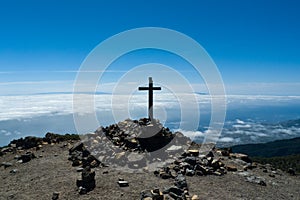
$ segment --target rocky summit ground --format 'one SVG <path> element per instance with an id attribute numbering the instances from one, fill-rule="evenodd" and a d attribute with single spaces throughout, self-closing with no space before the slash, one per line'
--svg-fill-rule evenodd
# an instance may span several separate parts
<path id="1" fill-rule="evenodd" d="M 209 145 L 197 152 L 197 148 L 191 149 L 190 153 L 181 156 L 172 163 L 167 164 L 164 168 L 159 168 L 155 171 L 149 171 L 145 168 L 135 173 L 122 171 L 106 166 L 102 163 L 95 160 L 92 155 L 86 155 L 86 160 L 80 142 L 71 140 L 61 142 L 52 140 L 48 141 L 39 141 L 39 145 L 25 148 L 13 146 L 1 150 L 0 163 L 0 200 L 13 199 L 22 200 L 31 199 L 80 199 L 84 200 L 109 199 L 123 200 L 148 199 L 176 199 L 176 194 L 180 194 L 181 188 L 187 194 L 182 199 L 266 199 L 300 199 L 300 179 L 298 175 L 292 175 L 270 166 L 251 162 L 247 156 L 242 154 L 233 154 L 226 150 L 216 149 Z M 90 191 L 82 191 L 80 184 L 84 185 L 84 173 L 88 174 L 87 178 L 89 185 L 93 180 L 95 184 Z M 80 162 L 73 158 L 77 150 L 82 152 Z M 181 187 L 180 175 L 188 186 Z M 92 169 L 85 172 L 87 166 Z"/>

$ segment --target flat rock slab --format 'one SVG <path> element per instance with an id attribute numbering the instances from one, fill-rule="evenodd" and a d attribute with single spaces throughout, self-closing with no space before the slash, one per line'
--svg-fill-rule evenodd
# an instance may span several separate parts
<path id="1" fill-rule="evenodd" d="M 126 181 L 118 181 L 119 186 L 122 187 L 128 187 L 129 185 L 130 184 Z"/>

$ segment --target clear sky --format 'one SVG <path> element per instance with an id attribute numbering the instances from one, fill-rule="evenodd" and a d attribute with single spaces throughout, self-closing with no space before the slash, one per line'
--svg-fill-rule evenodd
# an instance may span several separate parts
<path id="1" fill-rule="evenodd" d="M 292 95 L 300 95 L 299 87 L 300 83 L 300 2 L 296 0 L 223 0 L 211 0 L 207 1 L 195 0 L 174 1 L 164 0 L 153 0 L 149 1 L 141 0 L 113 1 L 115 0 L 100 1 L 84 0 L 86 1 L 46 0 L 40 1 L 36 0 L 0 1 L 0 90 L 1 94 L 21 93 L 25 90 L 34 90 L 47 85 L 48 89 L 35 91 L 44 92 L 70 90 L 69 86 L 73 83 L 76 73 L 84 59 L 95 46 L 110 36 L 129 29 L 141 27 L 164 27 L 179 31 L 193 38 L 203 46 L 218 66 L 229 93 Z M 51 87 L 46 84 L 51 82 Z M 139 60 L 144 57 L 138 56 Z"/>

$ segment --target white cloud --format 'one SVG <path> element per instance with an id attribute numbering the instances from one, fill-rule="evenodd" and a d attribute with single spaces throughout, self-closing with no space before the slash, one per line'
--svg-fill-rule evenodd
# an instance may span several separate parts
<path id="1" fill-rule="evenodd" d="M 9 136 L 13 134 L 9 131 L 5 130 L 1 130 L 0 133 L 5 136 Z"/>
<path id="2" fill-rule="evenodd" d="M 190 131 L 179 129 L 175 130 L 178 131 L 182 133 L 186 136 L 192 138 L 200 137 L 204 137 L 205 135 L 206 134 L 200 131 Z"/>
<path id="3" fill-rule="evenodd" d="M 44 94 L 41 95 L 0 96 L 0 121 L 16 119 L 28 120 L 37 116 L 64 115 L 73 114 L 73 94 Z M 192 97 L 196 97 L 196 101 L 201 109 L 201 113 L 205 112 L 210 113 L 210 103 L 211 97 L 208 95 L 198 95 L 194 96 L 190 94 L 182 94 L 181 102 L 171 93 L 160 93 L 155 95 L 155 114 L 163 123 L 167 119 L 177 125 L 185 135 L 192 137 L 205 137 L 206 132 L 188 130 L 189 124 L 185 127 L 179 127 L 180 113 L 180 105 L 185 110 L 188 117 L 195 113 L 195 108 L 191 107 L 189 102 Z M 243 143 L 252 140 L 286 137 L 287 136 L 300 136 L 300 128 L 294 127 L 285 127 L 272 125 L 268 125 L 246 120 L 237 119 L 225 125 L 228 126 L 223 130 L 222 137 L 219 142 L 238 142 Z M 116 115 L 122 120 L 128 117 L 128 113 L 133 118 L 143 117 L 147 115 L 147 93 L 143 94 L 133 94 L 129 99 L 127 95 L 114 95 L 114 102 L 110 94 L 92 95 L 95 98 L 95 107 L 92 106 L 92 110 L 104 113 L 102 117 L 108 120 L 112 120 L 112 108 Z M 241 108 L 246 105 L 287 105 L 300 102 L 300 96 L 255 96 L 233 95 L 226 98 L 234 105 L 230 108 Z M 89 112 L 90 104 L 86 104 L 85 99 L 91 95 L 85 94 L 77 95 L 81 101 L 76 111 L 83 113 Z M 18 132 L 7 133 L 1 129 L 0 134 L 22 134 Z M 107 121 L 108 124 L 115 122 L 113 121 Z M 189 117 L 188 120 L 194 120 L 194 118 Z M 186 119 L 181 121 L 186 123 Z M 170 120 L 171 119 L 179 120 L 178 121 Z"/>
<path id="4" fill-rule="evenodd" d="M 8 96 L 0 96 L 0 120 L 16 119 L 23 118 L 29 118 L 42 115 L 59 114 L 73 114 L 73 94 L 45 94 L 43 95 L 30 95 Z M 147 94 L 132 94 L 132 96 L 124 95 L 115 95 L 113 96 L 108 94 L 96 95 L 81 94 L 77 96 L 81 101 L 78 110 L 84 112 L 88 110 L 90 104 L 85 101 L 89 96 L 95 99 L 95 109 L 98 111 L 110 111 L 112 107 L 116 110 L 123 110 L 127 108 L 132 111 L 137 110 L 146 111 L 147 105 Z M 183 106 L 182 109 L 193 111 L 195 112 L 195 107 L 191 105 L 191 100 L 195 97 L 195 101 L 201 109 L 201 112 L 210 112 L 210 107 L 211 97 L 207 95 L 180 94 L 180 98 L 178 98 L 171 93 L 160 93 L 155 95 L 155 109 L 159 109 L 180 110 L 180 105 Z M 273 105 L 271 104 L 283 105 L 300 102 L 300 96 L 251 96 L 232 95 L 234 96 L 226 96 L 233 108 L 245 105 Z M 235 128 L 252 128 L 250 123 L 246 123 L 239 118 L 234 125 Z M 256 126 L 253 128 L 260 128 L 261 131 L 265 126 Z"/>
<path id="5" fill-rule="evenodd" d="M 237 124 L 232 126 L 235 128 L 251 128 L 251 125 L 249 124 Z"/>
<path id="6" fill-rule="evenodd" d="M 221 138 L 217 141 L 220 142 L 231 142 L 235 141 L 235 139 L 230 137 L 225 137 Z"/>
<path id="7" fill-rule="evenodd" d="M 14 134 L 19 135 L 23 134 L 22 133 L 18 131 L 14 131 Z"/>
<path id="8" fill-rule="evenodd" d="M 239 124 L 245 124 L 245 122 L 239 119 L 236 119 L 236 123 Z"/>

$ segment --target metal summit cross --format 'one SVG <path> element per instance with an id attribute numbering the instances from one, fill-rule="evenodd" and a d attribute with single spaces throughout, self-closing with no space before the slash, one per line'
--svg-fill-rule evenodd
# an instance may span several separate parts
<path id="1" fill-rule="evenodd" d="M 152 120 L 153 118 L 153 107 L 152 109 L 153 105 L 153 90 L 161 90 L 161 87 L 153 87 L 153 82 L 152 77 L 149 77 L 149 86 L 147 87 L 140 87 L 137 89 L 142 90 L 148 90 L 148 114 L 149 120 Z"/>

